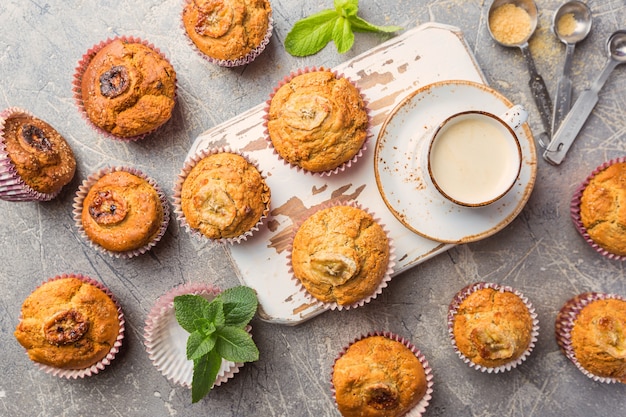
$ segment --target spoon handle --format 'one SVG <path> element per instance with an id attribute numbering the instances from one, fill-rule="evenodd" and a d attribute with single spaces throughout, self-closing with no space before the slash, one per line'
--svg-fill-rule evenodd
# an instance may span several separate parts
<path id="1" fill-rule="evenodd" d="M 612 71 L 620 62 L 613 60 L 609 60 L 602 72 L 589 89 L 582 92 L 563 121 L 547 147 L 543 154 L 543 158 L 550 163 L 554 165 L 560 164 L 564 159 L 567 152 L 573 143 L 598 101 L 599 97 L 598 93 Z"/>
<path id="2" fill-rule="evenodd" d="M 520 47 L 529 69 L 530 77 L 529 85 L 540 115 L 545 132 L 551 132 L 552 124 L 551 122 L 552 106 L 548 90 L 543 79 L 539 73 L 538 73 L 533 59 L 528 48 L 528 44 L 526 43 Z"/>
<path id="3" fill-rule="evenodd" d="M 571 100 L 572 82 L 570 77 L 572 58 L 574 50 L 574 44 L 566 44 L 566 51 L 562 74 L 557 83 L 556 94 L 554 102 L 554 106 L 552 120 L 552 125 L 551 129 L 552 135 L 554 135 L 571 107 Z"/>

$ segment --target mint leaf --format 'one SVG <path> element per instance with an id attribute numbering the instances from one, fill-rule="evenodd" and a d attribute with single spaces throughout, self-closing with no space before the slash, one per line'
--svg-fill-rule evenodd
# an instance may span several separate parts
<path id="1" fill-rule="evenodd" d="M 199 319 L 206 318 L 209 307 L 209 301 L 198 295 L 186 294 L 184 295 L 176 296 L 174 299 L 174 306 L 176 319 L 183 329 L 192 334 L 196 329 L 194 322 Z"/>
<path id="2" fill-rule="evenodd" d="M 339 53 L 346 53 L 353 45 L 355 40 L 354 32 L 378 32 L 391 33 L 403 29 L 398 26 L 379 26 L 372 24 L 357 16 L 358 10 L 358 0 L 334 0 L 335 8 L 321 11 L 298 21 L 287 35 L 285 41 L 285 50 L 292 55 L 301 57 L 315 54 L 321 50 L 333 39 Z"/>
<path id="3" fill-rule="evenodd" d="M 187 341 L 186 348 L 186 353 L 187 359 L 192 360 L 198 359 L 212 351 L 215 346 L 217 338 L 217 334 L 213 333 L 207 336 L 199 331 L 194 331 L 196 332 L 191 333 Z"/>
<path id="4" fill-rule="evenodd" d="M 403 29 L 402 27 L 398 26 L 379 26 L 372 24 L 357 16 L 350 16 L 349 18 L 351 26 L 354 31 L 363 32 L 378 32 L 391 33 L 399 31 Z"/>
<path id="5" fill-rule="evenodd" d="M 334 4 L 336 12 L 343 17 L 347 17 L 356 15 L 358 11 L 358 0 L 334 0 Z"/>
<path id="6" fill-rule="evenodd" d="M 339 53 L 344 53 L 348 51 L 352 46 L 354 42 L 354 34 L 351 29 L 350 22 L 347 18 L 341 17 L 338 18 L 334 27 L 332 37 L 335 44 Z"/>
<path id="7" fill-rule="evenodd" d="M 198 359 L 194 360 L 194 370 L 192 380 L 192 403 L 196 403 L 209 393 L 217 377 L 222 361 L 222 359 L 217 352 L 213 350 Z"/>
<path id="8" fill-rule="evenodd" d="M 335 22 L 338 16 L 334 10 L 325 10 L 298 21 L 285 38 L 285 47 L 288 53 L 294 56 L 305 56 L 315 54 L 325 47 L 332 38 L 332 33 Z"/>
<path id="9" fill-rule="evenodd" d="M 238 286 L 226 290 L 218 296 L 223 303 L 223 310 L 226 326 L 243 327 L 247 325 L 253 317 L 257 310 L 258 302 L 255 291 L 250 288 L 243 286 Z"/>
<path id="10" fill-rule="evenodd" d="M 259 352 L 250 335 L 245 328 L 256 312 L 258 305 L 258 301 L 255 291 L 248 287 L 240 286 L 225 290 L 210 302 L 200 295 L 182 295 L 174 298 L 174 304 L 176 319 L 181 326 L 190 333 L 187 340 L 186 351 L 187 358 L 193 360 L 194 366 L 192 385 L 192 402 L 196 402 L 203 398 L 212 388 L 223 359 L 234 362 L 248 362 L 258 360 Z"/>
<path id="11" fill-rule="evenodd" d="M 249 333 L 242 329 L 233 327 L 224 327 L 218 332 L 215 347 L 216 350 L 224 359 L 235 362 L 250 362 L 258 360 L 259 356 L 259 352 Z"/>

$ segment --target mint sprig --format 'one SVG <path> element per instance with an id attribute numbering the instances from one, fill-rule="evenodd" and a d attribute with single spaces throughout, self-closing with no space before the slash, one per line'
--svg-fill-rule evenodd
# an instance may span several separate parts
<path id="1" fill-rule="evenodd" d="M 402 30 L 400 26 L 378 26 L 368 22 L 357 16 L 358 8 L 358 0 L 334 0 L 334 9 L 324 10 L 296 22 L 291 30 L 287 35 L 285 41 L 285 48 L 290 55 L 302 57 L 315 54 L 325 47 L 331 40 L 335 43 L 338 53 L 344 53 L 351 49 L 355 39 L 354 32 L 377 32 L 390 33 Z"/>
<path id="2" fill-rule="evenodd" d="M 190 333 L 186 345 L 186 357 L 194 363 L 192 383 L 192 404 L 200 400 L 209 393 L 215 381 L 223 359 L 234 362 L 250 362 L 258 360 L 259 352 L 252 338 L 245 328 L 254 316 L 256 312 L 258 304 L 256 293 L 251 288 L 244 286 L 238 286 L 226 290 L 218 295 L 210 302 L 200 295 L 187 294 L 174 297 L 175 316 L 181 327 Z"/>

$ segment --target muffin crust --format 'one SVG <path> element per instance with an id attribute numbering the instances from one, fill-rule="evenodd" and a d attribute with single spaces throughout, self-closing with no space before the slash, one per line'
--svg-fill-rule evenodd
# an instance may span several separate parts
<path id="1" fill-rule="evenodd" d="M 25 113 L 14 113 L 5 119 L 2 139 L 5 145 L 8 154 L 18 174 L 25 183 L 35 191 L 46 194 L 55 194 L 74 177 L 76 166 L 76 161 L 72 150 L 64 138 L 52 127 L 44 121 Z"/>
<path id="2" fill-rule="evenodd" d="M 582 193 L 580 205 L 580 212 L 581 222 L 592 240 L 607 251 L 620 256 L 626 256 L 626 162 L 620 162 L 611 165 L 593 177 Z"/>
<path id="3" fill-rule="evenodd" d="M 107 294 L 95 286 L 71 276 L 45 282 L 26 298 L 21 308 L 21 319 L 13 335 L 26 350 L 30 360 L 61 369 L 84 369 L 96 363 L 106 356 L 117 339 L 120 328 L 117 306 Z"/>
<path id="4" fill-rule="evenodd" d="M 424 367 L 412 351 L 400 342 L 384 336 L 369 336 L 350 345 L 344 354 L 336 360 L 333 369 L 332 381 L 335 391 L 335 399 L 339 410 L 344 417 L 398 417 L 404 415 L 424 397 L 427 389 L 427 383 Z"/>
<path id="5" fill-rule="evenodd" d="M 94 125 L 116 136 L 123 138 L 130 138 L 151 132 L 170 119 L 175 105 L 176 83 L 176 72 L 169 62 L 156 51 L 143 43 L 120 39 L 116 39 L 98 51 L 88 64 L 81 78 L 81 93 L 85 112 Z"/>
<path id="6" fill-rule="evenodd" d="M 332 72 L 325 70 L 304 73 L 296 76 L 278 89 L 271 99 L 268 111 L 267 129 L 269 137 L 277 153 L 288 163 L 312 172 L 330 171 L 349 161 L 358 154 L 367 137 L 369 120 L 365 105 L 358 89 L 345 78 L 337 77 Z"/>
<path id="7" fill-rule="evenodd" d="M 340 305 L 349 305 L 364 299 L 376 291 L 386 273 L 390 256 L 389 240 L 381 226 L 364 210 L 350 206 L 335 206 L 318 211 L 311 216 L 299 227 L 294 238 L 291 257 L 292 268 L 295 276 L 312 296 L 321 301 L 329 303 L 335 302 Z"/>

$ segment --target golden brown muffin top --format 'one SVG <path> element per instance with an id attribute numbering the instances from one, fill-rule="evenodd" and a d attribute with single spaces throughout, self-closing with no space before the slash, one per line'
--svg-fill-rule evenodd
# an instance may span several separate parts
<path id="1" fill-rule="evenodd" d="M 601 377 L 616 378 L 626 383 L 626 301 L 615 299 L 594 300 L 580 311 L 574 322 L 571 332 L 571 342 L 575 357 L 581 366 L 593 374 Z"/>
<path id="2" fill-rule="evenodd" d="M 289 163 L 313 172 L 329 171 L 352 159 L 360 150 L 367 137 L 369 120 L 365 105 L 358 89 L 345 78 L 337 77 L 331 71 L 321 70 L 301 74 L 296 76 L 277 90 L 270 102 L 267 127 L 272 144 L 279 155 Z"/>
<path id="3" fill-rule="evenodd" d="M 269 208 L 271 192 L 257 168 L 240 155 L 228 152 L 219 152 L 207 156 L 200 160 L 191 170 L 182 184 L 181 193 L 181 208 L 189 226 L 211 239 L 234 238 L 239 236 L 250 230 L 258 223 Z"/>
<path id="4" fill-rule="evenodd" d="M 350 206 L 335 206 L 318 211 L 311 216 L 298 228 L 293 242 L 291 263 L 295 277 L 299 279 L 308 292 L 318 300 L 329 303 L 335 302 L 340 305 L 350 305 L 362 300 L 371 295 L 377 290 L 387 271 L 390 255 L 389 241 L 383 228 L 364 210 Z"/>
<path id="5" fill-rule="evenodd" d="M 81 89 L 85 112 L 91 121 L 100 128 L 116 136 L 128 138 L 145 134 L 157 128 L 170 119 L 175 104 L 176 86 L 176 72 L 169 62 L 155 50 L 145 44 L 121 39 L 116 39 L 98 51 L 88 64 L 82 76 Z"/>
<path id="6" fill-rule="evenodd" d="M 527 306 L 520 297 L 509 291 L 499 291 L 492 288 L 484 288 L 475 291 L 468 295 L 460 304 L 454 318 L 453 333 L 458 350 L 475 364 L 489 368 L 501 366 L 516 360 L 527 350 L 532 339 L 533 321 Z"/>
<path id="7" fill-rule="evenodd" d="M 259 46 L 267 35 L 271 13 L 271 7 L 268 0 L 189 0 L 183 11 L 183 25 L 189 37 L 199 50 L 209 57 L 219 60 L 237 60 L 246 56 Z"/>
<path id="8" fill-rule="evenodd" d="M 120 329 L 118 308 L 111 298 L 103 291 L 95 286 L 72 276 L 46 282 L 30 294 L 23 302 L 20 321 L 16 328 L 14 335 L 20 344 L 26 349 L 30 359 L 36 362 L 63 369 L 84 369 L 98 362 L 108 354 L 117 339 Z"/>
<path id="9" fill-rule="evenodd" d="M 64 138 L 46 122 L 33 116 L 22 113 L 15 113 L 6 118 L 4 127 L 3 139 L 8 155 L 22 180 L 35 191 L 46 194 L 55 194 L 74 177 L 76 166 L 76 161 L 72 150 Z"/>
<path id="10" fill-rule="evenodd" d="M 335 398 L 339 410 L 344 417 L 397 417 L 403 415 L 417 404 L 425 395 L 427 388 L 425 371 L 421 363 L 414 353 L 402 343 L 384 336 L 369 336 L 350 345 L 347 350 L 335 363 L 333 368 L 332 383 L 335 389 Z"/>
<path id="11" fill-rule="evenodd" d="M 151 242 L 159 233 L 164 220 L 164 213 L 163 204 L 159 195 L 155 188 L 145 179 L 125 171 L 116 171 L 105 174 L 92 185 L 83 201 L 82 214 L 81 218 L 84 231 L 88 238 L 105 249 L 115 252 L 122 252 L 135 250 L 143 247 Z"/>
<path id="12" fill-rule="evenodd" d="M 626 256 L 626 162 L 611 165 L 593 177 L 582 193 L 580 205 L 580 214 L 582 223 L 591 239 L 607 251 L 620 256 Z"/>

